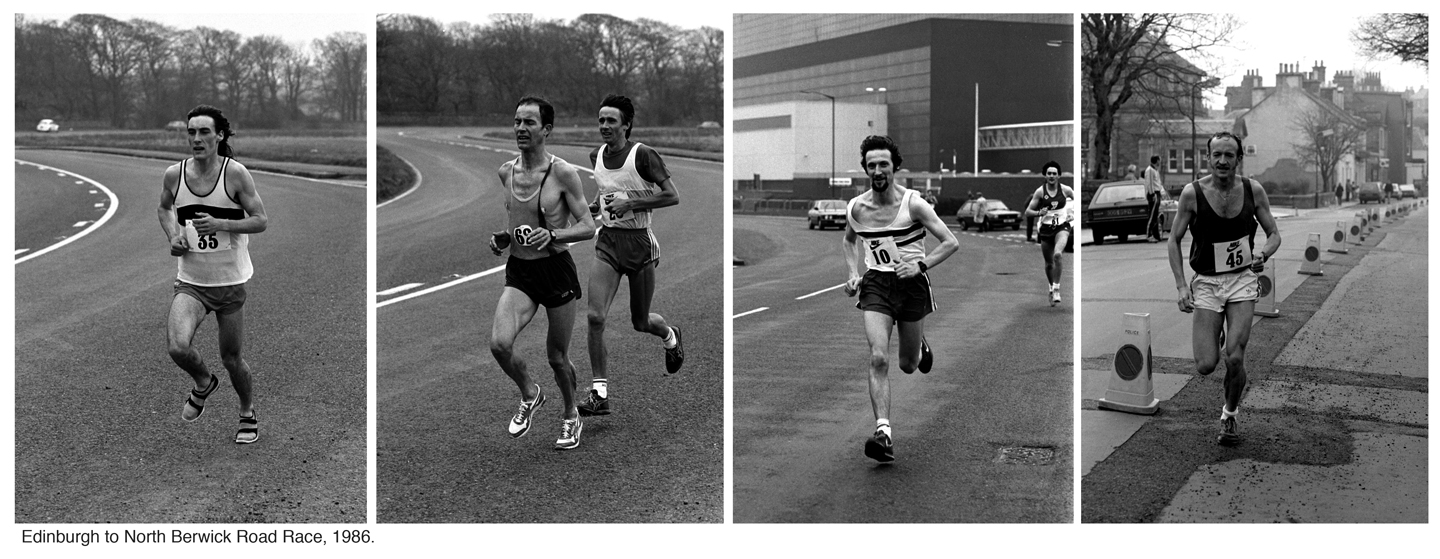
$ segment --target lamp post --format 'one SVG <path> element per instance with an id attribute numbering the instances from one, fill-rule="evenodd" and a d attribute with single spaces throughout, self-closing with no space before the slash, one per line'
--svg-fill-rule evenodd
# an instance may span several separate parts
<path id="1" fill-rule="evenodd" d="M 1192 147 L 1191 151 L 1192 157 L 1192 178 L 1191 183 L 1197 181 L 1201 155 L 1198 152 L 1198 147 L 1196 138 L 1197 134 L 1195 100 L 1200 89 L 1207 89 L 1218 84 L 1214 78 L 1202 80 L 1197 80 L 1191 84 L 1192 93 L 1190 97 L 1191 105 L 1191 110 L 1189 115 L 1192 129 L 1191 138 Z"/>
<path id="2" fill-rule="evenodd" d="M 832 195 L 834 194 L 835 164 L 835 139 L 836 135 L 835 116 L 835 105 L 836 99 L 834 96 L 816 91 L 806 90 L 801 90 L 800 93 L 807 93 L 819 95 L 828 98 L 831 102 L 831 118 L 832 140 L 830 152 L 832 161 L 829 185 L 832 191 Z"/>

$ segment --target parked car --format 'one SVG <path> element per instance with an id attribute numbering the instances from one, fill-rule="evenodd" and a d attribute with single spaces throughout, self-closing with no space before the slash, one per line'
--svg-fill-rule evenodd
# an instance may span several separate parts
<path id="1" fill-rule="evenodd" d="M 59 132 L 59 125 L 53 119 L 41 119 L 35 129 L 40 132 Z"/>
<path id="2" fill-rule="evenodd" d="M 714 129 L 721 128 L 720 124 L 715 121 L 705 121 L 700 124 L 696 127 L 702 129 Z"/>
<path id="3" fill-rule="evenodd" d="M 1417 190 L 1413 184 L 1401 184 L 1397 186 L 1399 198 L 1417 198 Z"/>
<path id="4" fill-rule="evenodd" d="M 1361 185 L 1357 192 L 1357 198 L 1362 204 L 1368 201 L 1382 202 L 1384 198 L 1383 190 L 1379 182 L 1368 182 Z"/>
<path id="5" fill-rule="evenodd" d="M 168 131 L 174 131 L 185 132 L 187 129 L 187 122 L 179 120 L 175 120 L 168 123 L 164 128 Z"/>
<path id="6" fill-rule="evenodd" d="M 846 214 L 847 208 L 847 202 L 843 200 L 818 200 L 813 202 L 807 213 L 809 229 L 824 228 L 828 226 L 834 226 L 843 230 L 847 224 L 848 218 Z"/>
<path id="7" fill-rule="evenodd" d="M 1091 228 L 1094 244 L 1098 245 L 1103 243 L 1105 237 L 1114 236 L 1123 242 L 1131 235 L 1145 236 L 1149 218 L 1148 213 L 1149 206 L 1145 196 L 1145 182 L 1141 180 L 1126 180 L 1102 184 L 1097 190 L 1083 216 L 1084 223 Z M 1161 218 L 1165 218 L 1166 212 L 1161 212 Z"/>
<path id="8" fill-rule="evenodd" d="M 1019 212 L 1011 210 L 1001 200 L 987 200 L 979 201 L 971 200 L 963 203 L 955 216 L 963 231 L 973 226 L 982 231 L 1008 226 L 1015 230 L 1019 229 L 1022 223 Z M 982 214 L 982 219 L 976 219 L 977 207 Z M 985 205 L 982 209 L 978 207 L 981 202 Z"/>

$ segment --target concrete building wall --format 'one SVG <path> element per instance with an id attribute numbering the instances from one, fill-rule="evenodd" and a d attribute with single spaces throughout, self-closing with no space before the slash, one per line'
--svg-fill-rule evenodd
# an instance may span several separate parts
<path id="1" fill-rule="evenodd" d="M 1265 184 L 1303 186 L 1306 192 L 1313 191 L 1316 181 L 1314 166 L 1305 165 L 1292 146 L 1303 141 L 1295 123 L 1296 116 L 1318 108 L 1299 88 L 1277 87 L 1264 101 L 1258 104 L 1244 116 L 1247 136 L 1244 140 L 1248 151 L 1253 147 L 1255 153 L 1247 153 L 1242 170 L 1243 174 L 1256 178 Z"/>
<path id="2" fill-rule="evenodd" d="M 867 135 L 885 135 L 886 108 L 881 105 L 850 103 L 835 103 L 833 155 L 832 162 L 831 105 L 828 100 L 816 101 L 800 101 L 736 107 L 732 113 L 734 121 L 733 157 L 735 178 L 748 180 L 758 173 L 762 179 L 786 180 L 798 177 L 830 177 L 833 163 L 836 176 L 852 176 L 860 167 L 859 144 Z M 902 143 L 902 156 L 908 156 Z"/>

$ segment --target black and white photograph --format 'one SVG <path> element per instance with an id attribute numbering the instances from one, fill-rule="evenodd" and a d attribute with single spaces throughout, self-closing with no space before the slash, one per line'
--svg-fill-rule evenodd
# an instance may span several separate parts
<path id="1" fill-rule="evenodd" d="M 366 521 L 366 405 L 367 18 L 338 16 L 301 23 L 297 15 L 172 14 L 24 14 L 15 16 L 14 282 L 15 521 L 21 523 L 362 523 Z"/>
<path id="2" fill-rule="evenodd" d="M 377 520 L 391 523 L 724 523 L 724 134 L 724 21 L 677 14 L 567 14 L 379 15 L 377 25 L 378 182 L 376 278 L 377 368 Z"/>
<path id="3" fill-rule="evenodd" d="M 1064 14 L 738 14 L 734 16 L 733 103 L 733 367 L 734 523 L 882 523 L 1071 522 L 1073 518 L 1073 231 L 1079 203 L 1074 194 L 1074 17 Z"/>
<path id="4" fill-rule="evenodd" d="M 1082 523 L 1424 523 L 1428 521 L 1428 16 L 1424 14 L 1338 14 L 1326 10 L 1284 14 L 1082 14 L 1084 201 L 1081 348 Z"/>

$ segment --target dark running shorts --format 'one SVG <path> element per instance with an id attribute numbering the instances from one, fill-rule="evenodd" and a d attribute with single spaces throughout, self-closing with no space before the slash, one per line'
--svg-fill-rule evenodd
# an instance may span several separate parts
<path id="1" fill-rule="evenodd" d="M 548 308 L 557 307 L 581 298 L 581 290 L 575 265 L 570 254 L 566 251 L 539 259 L 529 260 L 521 259 L 511 256 L 507 262 L 505 276 L 505 286 L 515 288 L 526 294 L 533 301 Z"/>
<path id="2" fill-rule="evenodd" d="M 857 308 L 863 311 L 872 311 L 886 314 L 897 321 L 914 322 L 921 320 L 934 310 L 928 277 L 925 273 L 908 279 L 900 279 L 896 273 L 868 270 L 859 283 Z"/>
<path id="3" fill-rule="evenodd" d="M 247 297 L 244 283 L 230 286 L 206 287 L 193 285 L 176 279 L 174 285 L 174 292 L 177 296 L 183 293 L 197 300 L 205 307 L 207 314 L 213 312 L 219 315 L 226 315 L 242 309 Z"/>
<path id="4" fill-rule="evenodd" d="M 660 256 L 658 244 L 653 237 L 649 228 L 637 229 L 623 229 L 602 227 L 596 239 L 597 258 L 604 262 L 623 275 L 633 275 L 652 263 L 657 267 Z"/>
<path id="5" fill-rule="evenodd" d="M 1043 238 L 1053 238 L 1061 231 L 1069 232 L 1073 237 L 1073 230 L 1070 223 L 1068 222 L 1060 226 L 1052 228 L 1041 226 L 1037 234 Z"/>

